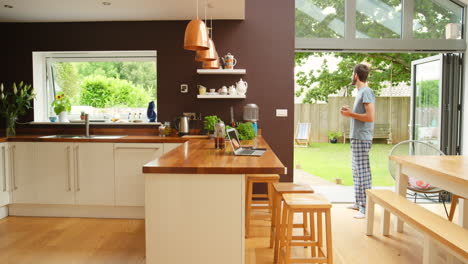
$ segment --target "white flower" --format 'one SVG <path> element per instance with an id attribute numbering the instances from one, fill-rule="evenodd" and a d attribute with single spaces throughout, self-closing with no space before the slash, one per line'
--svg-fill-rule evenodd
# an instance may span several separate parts
<path id="1" fill-rule="evenodd" d="M 2 82 L 0 86 L 0 90 L 3 94 L 4 88 L 4 86 Z"/>

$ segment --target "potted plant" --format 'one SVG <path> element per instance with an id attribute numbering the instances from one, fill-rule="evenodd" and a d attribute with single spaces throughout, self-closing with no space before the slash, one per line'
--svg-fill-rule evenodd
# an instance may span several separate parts
<path id="1" fill-rule="evenodd" d="M 245 123 L 240 123 L 236 128 L 239 134 L 239 139 L 242 140 L 251 140 L 255 138 L 255 131 L 252 123 L 251 122 L 247 122 Z"/>
<path id="2" fill-rule="evenodd" d="M 211 115 L 213 116 L 205 116 L 204 121 L 204 128 L 208 133 L 211 136 L 213 136 L 214 131 L 214 127 L 216 123 L 220 120 L 216 115 Z"/>
<path id="3" fill-rule="evenodd" d="M 70 100 L 66 97 L 64 93 L 60 93 L 55 96 L 55 100 L 52 102 L 51 107 L 52 105 L 54 111 L 59 117 L 59 122 L 69 122 L 67 118 L 67 114 L 71 109 L 71 104 Z"/>
<path id="4" fill-rule="evenodd" d="M 81 120 L 85 120 L 85 112 L 83 111 L 81 111 L 80 118 Z"/>
<path id="5" fill-rule="evenodd" d="M 337 131 L 330 131 L 329 133 L 328 131 L 328 135 L 330 142 L 330 143 L 334 144 L 338 142 L 338 138 L 342 136 L 342 133 Z"/>
<path id="6" fill-rule="evenodd" d="M 32 106 L 31 102 L 35 96 L 33 89 L 31 85 L 27 85 L 22 82 L 18 83 L 20 84 L 13 83 L 13 87 L 10 91 L 6 91 L 4 87 L 3 82 L 0 86 L 0 115 L 6 119 L 6 135 L 7 137 L 16 135 L 16 121 L 19 115 L 24 115 L 28 109 L 30 109 Z"/>

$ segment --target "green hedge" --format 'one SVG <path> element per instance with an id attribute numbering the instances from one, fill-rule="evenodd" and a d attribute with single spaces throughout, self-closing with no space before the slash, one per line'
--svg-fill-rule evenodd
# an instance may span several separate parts
<path id="1" fill-rule="evenodd" d="M 136 87 L 132 83 L 125 80 L 118 79 L 101 76 L 93 76 L 85 79 L 81 84 L 82 90 L 80 102 L 81 105 L 89 105 L 97 108 L 120 107 L 146 107 L 148 103 L 155 99 L 147 91 L 140 87 Z"/>

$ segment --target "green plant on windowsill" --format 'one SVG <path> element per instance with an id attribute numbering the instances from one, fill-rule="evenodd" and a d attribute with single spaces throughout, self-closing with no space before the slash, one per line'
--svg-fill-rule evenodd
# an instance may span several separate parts
<path id="1" fill-rule="evenodd" d="M 71 111 L 71 104 L 70 100 L 66 97 L 64 93 L 60 93 L 55 96 L 55 100 L 51 103 L 51 105 L 53 108 L 54 112 L 58 115 L 63 112 L 67 112 Z"/>
<path id="2" fill-rule="evenodd" d="M 204 129 L 210 134 L 212 134 L 214 131 L 214 127 L 216 123 L 220 120 L 216 115 L 211 115 L 213 116 L 205 116 L 204 119 Z"/>
<path id="3" fill-rule="evenodd" d="M 9 91 L 5 90 L 3 83 L 0 86 L 0 116 L 3 116 L 6 120 L 6 136 L 14 136 L 17 134 L 15 129 L 18 116 L 26 114 L 26 111 L 32 107 L 31 103 L 35 96 L 34 91 L 31 85 L 24 84 L 23 82 L 18 83 L 20 84 L 13 83 L 12 89 Z"/>
<path id="4" fill-rule="evenodd" d="M 337 143 L 338 139 L 338 138 L 342 136 L 342 133 L 338 131 L 330 131 L 326 134 L 328 134 L 328 137 L 330 141 L 330 143 L 334 143 L 333 144 Z"/>

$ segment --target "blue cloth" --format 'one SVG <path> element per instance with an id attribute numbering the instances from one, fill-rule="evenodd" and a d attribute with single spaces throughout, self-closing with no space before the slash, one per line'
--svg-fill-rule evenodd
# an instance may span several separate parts
<path id="1" fill-rule="evenodd" d="M 372 185 L 372 178 L 370 165 L 369 158 L 369 153 L 372 146 L 372 141 L 364 140 L 351 139 L 352 165 L 352 170 L 355 192 L 356 206 L 357 204 L 361 213 L 365 214 L 366 198 L 366 190 L 371 189 Z"/>
<path id="2" fill-rule="evenodd" d="M 372 140 L 374 131 L 374 123 L 364 122 L 351 118 L 350 127 L 350 139 L 368 140 Z M 366 113 L 364 103 L 371 103 L 375 104 L 375 96 L 373 90 L 366 86 L 360 89 L 357 93 L 352 112 L 360 114 Z"/>
<path id="3" fill-rule="evenodd" d="M 155 122 L 157 117 L 157 115 L 155 111 L 155 105 L 154 101 L 151 101 L 148 106 L 147 112 L 147 116 L 149 120 L 149 122 Z"/>

